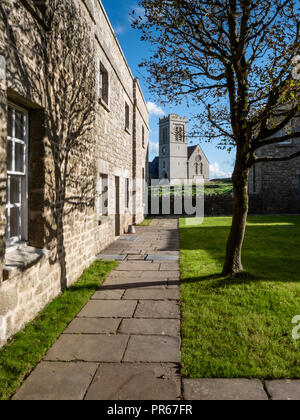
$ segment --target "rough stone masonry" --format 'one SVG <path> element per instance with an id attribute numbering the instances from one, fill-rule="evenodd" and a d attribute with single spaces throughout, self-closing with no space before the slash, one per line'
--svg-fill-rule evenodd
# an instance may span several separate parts
<path id="1" fill-rule="evenodd" d="M 0 347 L 29 321 L 49 302 L 65 288 L 73 283 L 101 250 L 128 229 L 129 225 L 143 220 L 143 178 L 147 177 L 148 123 L 148 112 L 138 81 L 133 77 L 100 0 L 67 0 L 63 1 L 1 0 L 0 9 L 0 243 Z"/>

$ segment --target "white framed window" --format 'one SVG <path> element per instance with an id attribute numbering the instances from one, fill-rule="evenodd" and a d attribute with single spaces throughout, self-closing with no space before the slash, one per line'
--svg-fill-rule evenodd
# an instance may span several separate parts
<path id="1" fill-rule="evenodd" d="M 129 209 L 130 192 L 130 182 L 128 178 L 125 178 L 125 208 L 128 209 Z"/>
<path id="2" fill-rule="evenodd" d="M 109 77 L 108 72 L 105 68 L 101 62 L 99 62 L 99 97 L 107 106 L 109 103 Z"/>
<path id="3" fill-rule="evenodd" d="M 142 128 L 142 147 L 145 148 L 145 129 L 143 125 Z"/>
<path id="4" fill-rule="evenodd" d="M 98 201 L 98 216 L 108 216 L 108 199 L 109 201 L 108 192 L 108 175 L 100 173 L 99 175 L 98 184 L 98 189 L 97 187 L 99 200 Z"/>
<path id="5" fill-rule="evenodd" d="M 6 230 L 6 242 L 8 248 L 26 242 L 28 238 L 28 147 L 28 111 L 9 102 L 8 109 L 7 165 L 7 189 L 6 212 L 7 221 Z"/>
<path id="6" fill-rule="evenodd" d="M 125 129 L 128 130 L 130 129 L 130 110 L 129 106 L 125 101 Z"/>

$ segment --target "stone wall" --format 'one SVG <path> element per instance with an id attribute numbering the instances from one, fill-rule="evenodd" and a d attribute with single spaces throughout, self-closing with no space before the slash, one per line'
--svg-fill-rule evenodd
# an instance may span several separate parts
<path id="1" fill-rule="evenodd" d="M 219 195 L 215 195 L 205 196 L 204 205 L 204 216 L 232 216 L 233 199 L 232 195 Z M 174 197 L 173 194 L 170 198 L 170 214 L 174 216 Z M 159 215 L 163 215 L 163 207 L 162 198 L 160 198 L 159 205 Z M 154 216 L 158 215 L 151 212 L 151 199 L 149 196 L 149 215 Z M 182 197 L 182 216 L 185 216 L 186 214 L 184 210 L 184 200 Z M 193 205 L 196 206 L 196 200 L 197 199 L 193 198 Z"/>
<path id="2" fill-rule="evenodd" d="M 7 120 L 6 116 L 7 112 L 6 99 L 6 65 L 3 53 L 0 49 L 0 283 L 1 283 L 2 277 L 1 273 L 2 273 L 4 266 L 5 245 L 3 239 L 1 242 L 1 238 L 5 238 L 5 233 L 6 219 L 5 215 L 6 193 L 6 140 Z"/>
<path id="3" fill-rule="evenodd" d="M 292 160 L 280 162 L 275 162 L 261 163 L 257 164 L 251 169 L 249 177 L 249 188 L 250 200 L 249 205 L 251 213 L 263 213 L 267 214 L 276 213 L 300 213 L 300 157 Z M 257 156 L 274 157 L 288 156 L 300 150 L 300 139 L 293 139 L 290 144 L 280 144 L 265 146 L 257 151 Z"/>
<path id="4" fill-rule="evenodd" d="M 134 193 L 136 181 L 142 177 L 142 169 L 146 167 L 149 128 L 147 108 L 137 80 L 133 77 L 101 3 L 97 0 L 55 0 L 48 2 L 47 14 L 42 15 L 39 9 L 35 9 L 37 15 L 32 13 L 34 3 L 30 0 L 0 0 L 0 54 L 6 61 L 5 82 L 0 67 L 0 166 L 1 170 L 0 189 L 0 346 L 29 321 L 49 302 L 65 288 L 75 282 L 85 268 L 94 260 L 96 255 L 115 238 L 117 223 L 121 234 L 127 231 L 129 224 L 143 220 L 143 189 L 139 186 Z M 6 249 L 5 237 L 7 105 L 9 101 L 26 109 L 29 114 L 28 235 L 26 247 L 13 250 Z M 108 177 L 108 217 L 99 213 L 99 192 L 97 188 L 100 174 Z M 105 104 L 99 96 L 99 62 L 104 66 L 109 78 L 109 101 Z M 125 179 L 129 179 L 130 191 L 129 206 L 125 210 Z M 125 129 L 125 102 L 129 105 L 130 115 L 129 131 Z M 120 213 L 115 217 L 117 184 L 119 184 Z M 142 147 L 141 130 L 143 124 L 145 135 L 145 143 Z M 133 196 L 136 202 L 136 213 Z"/>

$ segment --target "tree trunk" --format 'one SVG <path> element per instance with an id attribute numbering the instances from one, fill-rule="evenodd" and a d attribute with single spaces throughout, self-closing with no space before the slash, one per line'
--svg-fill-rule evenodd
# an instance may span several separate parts
<path id="1" fill-rule="evenodd" d="M 248 210 L 248 185 L 249 169 L 245 169 L 245 166 L 237 158 L 237 161 L 233 175 L 234 202 L 233 205 L 233 216 L 231 229 L 227 244 L 225 262 L 222 274 L 225 276 L 229 275 L 234 276 L 243 270 L 242 259 L 242 249 L 245 233 Z"/>

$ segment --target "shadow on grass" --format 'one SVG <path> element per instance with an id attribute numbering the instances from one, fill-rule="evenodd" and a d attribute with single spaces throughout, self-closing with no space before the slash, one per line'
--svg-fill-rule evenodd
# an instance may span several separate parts
<path id="1" fill-rule="evenodd" d="M 231 284 L 246 283 L 261 281 L 288 282 L 299 282 L 300 260 L 298 255 L 300 232 L 300 216 L 271 216 L 269 217 L 250 217 L 246 232 L 242 255 L 242 259 L 245 271 L 233 278 L 223 276 L 214 272 L 210 274 L 205 266 L 205 262 L 222 267 L 225 257 L 225 249 L 230 227 L 230 218 L 216 219 L 216 225 L 203 225 L 195 227 L 180 227 L 180 238 L 181 258 L 184 269 L 194 271 L 195 277 L 188 273 L 188 278 L 183 275 L 183 282 L 200 282 L 206 280 L 219 280 L 219 283 L 214 283 L 214 287 L 220 287 Z M 201 273 L 202 261 L 204 261 L 203 268 L 203 273 Z M 224 225 L 217 224 L 223 221 Z"/>

